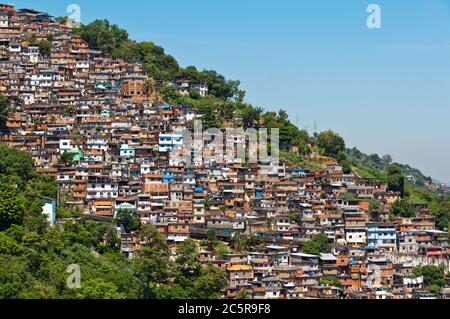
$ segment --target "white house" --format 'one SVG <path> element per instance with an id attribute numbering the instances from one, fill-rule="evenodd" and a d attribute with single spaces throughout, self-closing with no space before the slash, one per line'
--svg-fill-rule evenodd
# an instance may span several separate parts
<path id="1" fill-rule="evenodd" d="M 159 139 L 159 152 L 170 152 L 174 147 L 183 145 L 183 135 L 181 134 L 177 134 L 172 133 L 168 134 L 160 134 Z"/>

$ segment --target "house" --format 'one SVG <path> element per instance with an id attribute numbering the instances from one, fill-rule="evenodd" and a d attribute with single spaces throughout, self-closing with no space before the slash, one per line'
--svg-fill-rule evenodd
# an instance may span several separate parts
<path id="1" fill-rule="evenodd" d="M 394 224 L 379 223 L 367 223 L 368 242 L 368 246 L 372 248 L 374 247 L 381 248 L 391 251 L 395 250 L 397 247 L 397 235 L 396 228 Z"/>
<path id="2" fill-rule="evenodd" d="M 184 145 L 183 144 L 183 135 L 179 134 L 160 134 L 159 139 L 159 152 L 164 153 L 172 151 L 175 147 Z"/>
<path id="3" fill-rule="evenodd" d="M 237 294 L 240 290 L 250 286 L 250 282 L 254 279 L 253 269 L 251 265 L 233 265 L 226 268 L 228 285 L 227 294 L 227 298 L 233 298 L 237 296 Z"/>
<path id="4" fill-rule="evenodd" d="M 319 257 L 319 264 L 322 270 L 324 276 L 337 276 L 338 274 L 337 259 L 333 254 L 329 253 L 321 253 Z"/>
<path id="5" fill-rule="evenodd" d="M 47 198 L 43 198 L 44 204 L 42 208 L 42 212 L 47 218 L 48 223 L 52 226 L 55 225 L 56 221 L 56 215 L 57 205 L 55 200 L 53 199 Z"/>

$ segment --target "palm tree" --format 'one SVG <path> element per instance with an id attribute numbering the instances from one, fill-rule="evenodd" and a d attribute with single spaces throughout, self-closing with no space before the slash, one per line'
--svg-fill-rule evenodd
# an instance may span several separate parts
<path id="1" fill-rule="evenodd" d="M 213 230 L 208 230 L 207 235 L 208 250 L 212 252 L 214 251 L 217 245 L 218 241 L 218 239 L 215 231 Z"/>
<path id="2" fill-rule="evenodd" d="M 243 249 L 245 245 L 245 241 L 244 240 L 241 236 L 237 235 L 233 238 L 232 243 L 232 245 L 233 249 L 237 252 L 242 252 Z"/>

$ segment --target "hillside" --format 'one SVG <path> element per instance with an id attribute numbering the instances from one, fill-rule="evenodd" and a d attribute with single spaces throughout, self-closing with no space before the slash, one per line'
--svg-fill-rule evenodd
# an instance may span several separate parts
<path id="1" fill-rule="evenodd" d="M 346 172 L 355 171 L 360 177 L 381 182 L 389 182 L 388 170 L 393 165 L 401 171 L 406 189 L 404 193 L 406 199 L 412 203 L 429 203 L 435 210 L 435 214 L 446 216 L 438 223 L 444 228 L 448 223 L 448 212 L 436 212 L 443 207 L 438 204 L 438 199 L 448 204 L 449 196 L 440 199 L 439 192 L 430 190 L 433 182 L 431 177 L 425 176 L 421 171 L 406 164 L 393 163 L 393 158 L 389 155 L 380 156 L 376 154 L 368 155 L 363 153 L 356 148 L 346 149 L 344 140 L 336 133 L 329 131 L 311 136 L 307 131 L 299 128 L 291 123 L 286 111 L 269 112 L 245 102 L 245 92 L 240 87 L 240 81 L 227 79 L 213 70 L 198 71 L 195 66 L 181 67 L 173 56 L 166 53 L 164 49 L 151 42 L 137 42 L 129 38 L 128 32 L 122 29 L 106 20 L 98 20 L 75 30 L 91 47 L 99 49 L 106 55 L 118 58 L 122 58 L 130 62 L 138 62 L 144 64 L 144 69 L 156 85 L 160 95 L 167 103 L 182 104 L 187 104 L 197 108 L 203 115 L 204 127 L 222 127 L 226 125 L 249 127 L 280 128 L 280 139 L 281 155 L 288 163 L 306 168 L 318 168 L 324 164 L 336 162 L 342 165 Z M 192 91 L 188 96 L 182 96 L 166 83 L 179 80 L 188 81 L 193 84 L 207 83 L 210 92 L 206 97 L 202 97 Z"/>
<path id="2" fill-rule="evenodd" d="M 291 122 L 285 110 L 268 111 L 246 102 L 239 80 L 230 80 L 213 70 L 198 71 L 194 66 L 183 67 L 155 43 L 133 41 L 125 30 L 102 19 L 74 30 L 60 18 L 55 20 L 47 14 L 25 9 L 16 11 L 12 5 L 2 5 L 9 10 L 6 32 L 12 37 L 0 49 L 5 56 L 0 68 L 3 83 L 0 90 L 0 298 L 136 299 L 293 298 L 315 298 L 316 289 L 338 287 L 336 299 L 363 293 L 369 298 L 378 292 L 369 279 L 375 266 L 383 262 L 386 289 L 397 296 L 405 295 L 391 279 L 407 270 L 419 276 L 424 273 L 423 286 L 437 295 L 446 284 L 444 267 L 411 268 L 409 260 L 400 267 L 393 267 L 393 257 L 405 254 L 419 258 L 430 256 L 448 260 L 448 237 L 447 232 L 450 212 L 450 198 L 433 188 L 432 180 L 411 166 L 395 163 L 390 156 L 366 155 L 356 149 L 348 149 L 343 138 L 331 130 L 311 134 Z M 221 152 L 203 152 L 203 163 L 187 164 L 173 155 L 172 151 L 189 154 L 187 147 L 194 124 L 197 118 L 203 119 L 203 127 L 238 128 L 279 128 L 282 164 L 272 164 L 273 170 L 265 170 L 247 161 L 223 161 Z M 245 145 L 246 139 L 238 139 L 228 144 Z M 358 280 L 348 282 L 352 268 Z"/>

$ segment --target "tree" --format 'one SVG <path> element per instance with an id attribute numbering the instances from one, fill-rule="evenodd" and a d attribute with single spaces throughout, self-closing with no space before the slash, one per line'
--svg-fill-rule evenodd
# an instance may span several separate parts
<path id="1" fill-rule="evenodd" d="M 139 234 L 140 236 L 141 241 L 145 243 L 150 246 L 155 247 L 162 250 L 168 250 L 169 248 L 165 239 L 158 230 L 155 226 L 147 224 L 142 227 Z"/>
<path id="2" fill-rule="evenodd" d="M 312 240 L 305 242 L 301 249 L 302 252 L 309 254 L 320 255 L 320 253 L 330 253 L 331 251 L 331 247 L 329 243 L 328 244 L 328 239 L 326 235 L 322 234 L 320 234 L 312 239 Z"/>
<path id="3" fill-rule="evenodd" d="M 352 165 L 350 161 L 348 160 L 342 160 L 344 161 L 340 161 L 339 163 L 342 167 L 344 175 L 345 174 L 350 174 L 352 171 Z"/>
<path id="4" fill-rule="evenodd" d="M 445 265 L 441 265 L 438 267 L 430 265 L 426 265 L 424 266 L 420 266 L 413 268 L 412 272 L 415 277 L 423 276 L 425 286 L 432 292 L 436 294 L 440 291 L 441 288 L 445 286 L 446 280 L 445 273 L 446 269 Z"/>
<path id="5" fill-rule="evenodd" d="M 106 299 L 126 299 L 126 294 L 118 292 L 118 288 L 113 282 L 108 282 L 101 278 L 94 278 L 83 282 L 79 291 L 77 291 L 76 296 L 77 299 L 87 299 L 91 300 Z"/>
<path id="6" fill-rule="evenodd" d="M 0 175 L 11 176 L 9 177 L 16 176 L 19 178 L 18 183 L 19 187 L 23 188 L 28 181 L 36 177 L 33 160 L 30 155 L 26 152 L 17 149 L 11 148 L 4 144 L 0 144 Z"/>
<path id="7" fill-rule="evenodd" d="M 8 97 L 1 94 L 0 95 L 0 129 L 4 129 L 6 126 L 7 119 L 9 115 L 10 106 L 10 102 Z"/>
<path id="8" fill-rule="evenodd" d="M 133 232 L 139 230 L 140 226 L 140 222 L 139 218 L 135 217 L 131 211 L 129 210 L 123 209 L 119 209 L 116 213 L 115 217 L 115 221 L 118 226 L 123 226 L 126 233 L 127 233 Z"/>
<path id="9" fill-rule="evenodd" d="M 74 162 L 73 158 L 73 154 L 69 152 L 65 151 L 60 157 L 59 162 L 61 164 L 68 165 L 73 163 Z"/>
<path id="10" fill-rule="evenodd" d="M 201 95 L 196 91 L 192 91 L 192 89 L 189 93 L 189 97 L 192 99 L 197 100 L 201 99 Z"/>
<path id="11" fill-rule="evenodd" d="M 300 217 L 300 214 L 296 212 L 294 212 L 290 214 L 290 220 L 291 222 L 295 222 L 295 223 L 299 221 Z"/>
<path id="12" fill-rule="evenodd" d="M 178 245 L 177 249 L 176 268 L 183 277 L 188 277 L 195 276 L 199 275 L 201 266 L 199 260 L 199 255 L 195 241 L 189 240 Z"/>
<path id="13" fill-rule="evenodd" d="M 218 243 L 219 242 L 215 231 L 213 230 L 208 230 L 207 233 L 207 244 L 208 250 L 213 252 Z"/>
<path id="14" fill-rule="evenodd" d="M 220 259 L 223 259 L 225 255 L 226 255 L 230 253 L 227 246 L 223 242 L 219 242 L 219 244 L 217 246 L 216 253 L 216 257 Z"/>
<path id="15" fill-rule="evenodd" d="M 209 88 L 209 93 L 214 96 L 225 101 L 231 101 L 242 102 L 245 96 L 245 92 L 239 88 L 240 84 L 240 81 L 228 80 L 223 76 L 219 74 L 213 70 L 204 70 L 197 75 L 200 81 L 207 84 Z"/>
<path id="16" fill-rule="evenodd" d="M 44 57 L 49 57 L 51 53 L 52 43 L 47 40 L 42 40 L 37 43 L 39 48 L 40 54 Z"/>
<path id="17" fill-rule="evenodd" d="M 411 205 L 407 199 L 402 199 L 397 201 L 392 204 L 392 211 L 393 215 L 402 217 L 407 218 L 415 217 L 416 215 L 416 211 L 412 205 Z"/>
<path id="18" fill-rule="evenodd" d="M 388 177 L 388 190 L 391 191 L 396 192 L 400 192 L 402 196 L 402 198 L 405 194 L 405 177 L 403 172 L 400 166 L 396 164 L 390 164 L 387 171 Z"/>
<path id="19" fill-rule="evenodd" d="M 331 157 L 336 158 L 340 152 L 345 152 L 345 142 L 343 138 L 338 134 L 330 130 L 318 134 L 317 141 L 316 141 L 319 148 L 321 148 L 324 154 L 325 155 Z"/>
<path id="20" fill-rule="evenodd" d="M 254 108 L 250 106 L 246 106 L 241 112 L 242 112 L 243 123 L 244 125 L 244 129 L 250 128 L 254 128 L 259 126 L 259 121 L 263 111 L 261 108 Z"/>
<path id="21" fill-rule="evenodd" d="M 201 274 L 194 282 L 194 289 L 197 299 L 218 299 L 222 297 L 221 291 L 226 288 L 227 280 L 224 272 L 216 267 L 208 267 L 201 270 Z"/>
<path id="22" fill-rule="evenodd" d="M 172 103 L 174 102 L 182 96 L 176 91 L 175 91 L 173 87 L 164 87 L 160 90 L 159 94 L 164 100 L 170 103 Z"/>
<path id="23" fill-rule="evenodd" d="M 70 18 L 66 16 L 63 16 L 55 18 L 55 21 L 62 25 L 66 25 L 69 19 Z"/>
<path id="24" fill-rule="evenodd" d="M 233 238 L 232 241 L 232 248 L 237 252 L 241 252 L 244 250 L 245 246 L 245 241 L 241 236 L 236 234 Z"/>
<path id="25" fill-rule="evenodd" d="M 246 249 L 249 250 L 255 249 L 262 246 L 264 244 L 263 240 L 257 237 L 253 234 L 244 239 Z"/>
<path id="26" fill-rule="evenodd" d="M 387 154 L 388 155 L 384 155 L 382 158 L 382 162 L 383 161 L 388 164 L 391 164 L 393 160 L 391 155 Z"/>
<path id="27" fill-rule="evenodd" d="M 342 287 L 342 283 L 341 282 L 338 278 L 330 276 L 325 276 L 320 280 L 320 284 L 322 285 L 336 287 Z"/>
<path id="28" fill-rule="evenodd" d="M 91 23 L 87 25 L 83 25 L 77 30 L 73 31 L 77 33 L 88 43 L 91 48 L 95 48 L 100 50 L 106 55 L 112 55 L 116 50 L 120 49 L 123 44 L 129 41 L 128 32 L 120 28 L 116 25 L 111 25 L 108 20 L 96 20 Z"/>
<path id="29" fill-rule="evenodd" d="M 8 228 L 12 225 L 18 225 L 22 224 L 24 216 L 25 210 L 25 199 L 23 195 L 18 192 L 17 188 L 12 185 L 5 184 L 2 182 L 0 186 L 0 232 Z"/>
<path id="30" fill-rule="evenodd" d="M 439 196 L 435 202 L 431 205 L 431 209 L 432 213 L 435 218 L 437 226 L 442 230 L 445 230 L 449 228 L 450 218 L 450 197 L 448 196 Z"/>
<path id="31" fill-rule="evenodd" d="M 35 278 L 28 272 L 28 267 L 26 258 L 19 256 L 15 256 L 7 254 L 0 254 L 0 299 L 14 299 L 23 297 L 24 292 L 31 290 L 35 282 Z"/>
<path id="32" fill-rule="evenodd" d="M 156 298 L 160 297 L 162 287 L 169 285 L 171 276 L 173 271 L 173 266 L 170 258 L 171 256 L 169 249 L 156 246 L 146 245 L 139 251 L 137 259 L 135 261 L 135 268 L 134 273 L 140 282 L 141 284 L 141 295 L 145 298 Z"/>

